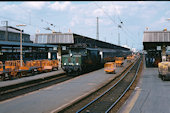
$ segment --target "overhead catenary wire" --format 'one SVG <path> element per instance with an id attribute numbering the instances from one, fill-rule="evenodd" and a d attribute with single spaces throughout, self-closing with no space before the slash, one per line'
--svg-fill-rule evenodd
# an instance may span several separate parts
<path id="1" fill-rule="evenodd" d="M 39 17 L 38 18 L 42 21 L 40 22 L 45 22 L 47 24 L 51 26 L 56 27 L 58 25 L 53 24 L 50 22 L 49 22 L 46 20 Z M 28 11 L 21 7 L 18 8 L 20 8 L 26 12 L 29 13 L 29 15 L 30 17 L 30 12 L 31 11 Z M 31 17 L 28 18 L 30 19 L 29 22 L 30 20 L 31 22 Z"/>
<path id="2" fill-rule="evenodd" d="M 134 37 L 135 35 L 131 33 L 127 27 L 126 27 L 122 21 L 122 19 L 121 19 L 116 7 L 114 7 L 115 11 L 117 12 L 118 18 L 122 26 L 122 29 L 126 28 L 125 29 L 129 32 L 124 31 L 127 35 L 130 34 L 134 36 L 130 36 L 130 40 L 132 38 L 134 39 L 130 41 L 134 41 L 136 39 Z"/>
<path id="3" fill-rule="evenodd" d="M 94 4 L 98 7 L 103 10 L 103 11 L 111 20 L 115 25 L 120 25 L 116 23 L 112 18 L 112 16 L 111 18 L 109 14 L 108 16 L 108 13 L 104 11 L 104 9 L 98 5 L 98 4 L 94 2 Z"/>
<path id="4" fill-rule="evenodd" d="M 36 27 L 37 29 L 37 27 L 41 29 L 44 29 L 44 27 L 34 24 L 30 23 L 34 21 L 31 21 L 31 18 L 35 16 L 36 15 L 33 16 L 32 14 L 30 18 L 30 21 L 27 23 L 28 22 L 24 22 L 20 20 L 12 19 L 10 17 L 10 20 L 12 20 L 16 22 L 21 22 L 19 23 L 27 24 L 27 25 L 35 28 Z M 105 14 L 106 15 L 107 15 L 112 22 L 117 26 L 121 24 L 116 23 L 114 19 L 100 6 L 96 3 L 95 3 L 98 7 L 102 9 Z M 42 18 L 36 16 L 35 18 L 38 19 L 38 17 L 41 22 L 42 20 L 44 24 L 45 23 L 51 26 L 56 27 L 56 25 L 51 23 L 48 21 Z M 31 12 L 24 9 L 25 8 L 19 7 L 25 10 L 22 11 L 25 11 L 29 13 Z M 120 15 L 119 17 L 120 22 L 121 20 Z M 130 40 L 134 41 L 136 40 L 132 40 L 130 37 Z M 127 34 L 130 34 L 128 32 L 130 31 L 128 31 Z M 115 7 L 114 8 L 117 10 Z M 5 18 L 4 16 L 3 18 Z"/>
<path id="5" fill-rule="evenodd" d="M 27 12 L 24 14 L 29 14 L 29 22 L 24 22 L 20 20 L 12 19 L 8 17 L 6 17 L 0 16 L 2 18 L 4 18 L 10 20 L 14 22 L 18 22 L 23 24 L 27 24 L 25 25 L 35 28 L 42 29 L 46 29 L 46 27 L 38 26 L 40 25 L 36 25 L 34 24 L 36 23 L 32 24 L 31 17 L 31 12 L 27 10 L 23 9 L 25 8 L 19 7 L 17 8 L 19 8 L 23 11 Z M 44 19 L 43 19 L 39 17 L 38 17 L 41 21 L 41 22 L 45 23 L 44 22 L 49 25 L 55 27 L 56 27 L 56 25 L 49 22 Z M 36 18 L 37 18 L 37 17 L 36 16 Z"/>
<path id="6" fill-rule="evenodd" d="M 121 19 L 116 7 L 115 7 L 114 8 L 118 15 L 118 18 L 120 22 L 121 22 L 123 27 L 122 28 L 125 28 L 128 32 L 127 33 L 129 33 L 129 34 L 133 35 L 133 37 L 130 37 L 133 38 L 133 40 L 136 40 L 134 39 L 134 36 L 136 37 L 132 32 L 130 32 L 130 30 L 124 24 Z M 114 5 L 114 4 L 112 3 Z M 137 37 L 138 37 L 138 36 Z"/>
<path id="7" fill-rule="evenodd" d="M 47 30 L 49 27 L 44 27 L 37 25 L 33 24 L 29 24 L 29 23 L 19 20 L 14 19 L 7 17 L 0 16 L 0 18 L 8 19 L 9 20 L 14 22 L 18 22 L 22 24 L 26 24 L 26 25 L 34 28 L 43 29 Z M 51 29 L 50 28 L 50 30 L 51 30 Z"/>
<path id="8" fill-rule="evenodd" d="M 94 4 L 99 8 L 103 10 L 103 11 L 115 25 L 119 27 L 120 25 L 123 30 L 124 27 L 127 31 L 127 33 L 124 29 L 124 31 L 129 37 L 130 32 L 131 33 L 128 29 L 123 23 L 121 19 L 119 13 L 118 16 L 118 18 L 121 24 L 116 23 L 112 18 L 113 17 L 109 16 L 107 12 L 105 12 L 103 8 L 96 3 Z M 128 38 L 135 43 L 136 43 L 135 39 L 131 36 L 130 35 L 131 38 Z M 116 8 L 114 6 L 115 11 L 118 13 L 118 12 Z M 131 39 L 132 37 L 134 39 Z M 123 26 L 123 27 L 122 28 L 122 26 Z"/>
<path id="9" fill-rule="evenodd" d="M 43 29 L 44 29 L 44 28 L 37 25 L 30 25 L 27 23 L 20 20 L 12 19 L 8 17 L 6 17 L 0 16 L 2 18 L 4 18 L 12 21 L 17 22 L 24 24 L 27 24 L 27 26 L 30 26 L 35 28 L 36 27 Z"/>
<path id="10" fill-rule="evenodd" d="M 107 12 L 100 6 L 96 3 L 94 1 L 94 3 L 98 8 L 102 9 L 102 10 L 105 14 L 106 15 L 107 15 L 112 22 L 117 26 L 118 26 L 119 28 L 120 24 L 117 24 Z M 116 26 L 116 28 L 117 28 L 117 27 Z"/>

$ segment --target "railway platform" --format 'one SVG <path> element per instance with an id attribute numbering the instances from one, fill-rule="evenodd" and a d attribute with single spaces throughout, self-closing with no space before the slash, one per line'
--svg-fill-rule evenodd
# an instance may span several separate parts
<path id="1" fill-rule="evenodd" d="M 2 81 L 0 81 L 0 88 L 3 87 L 5 87 L 13 85 L 22 83 L 32 81 L 39 79 L 44 79 L 44 78 L 52 76 L 61 74 L 66 73 L 60 68 L 56 71 L 49 72 L 47 73 L 43 73 L 32 76 L 24 77 L 12 80 Z"/>
<path id="2" fill-rule="evenodd" d="M 129 66 L 132 63 L 129 63 L 125 60 L 123 67 L 117 67 L 116 74 L 107 74 L 104 72 L 104 68 L 85 74 L 55 85 L 32 92 L 24 95 L 4 101 L 0 102 L 0 109 L 1 113 L 11 113 L 9 112 L 16 113 L 53 113 L 58 111 L 78 100 L 96 90 L 112 79 L 125 70 L 125 68 Z"/>
<path id="3" fill-rule="evenodd" d="M 158 68 L 146 68 L 146 65 L 144 65 L 144 68 L 141 74 L 141 77 L 134 91 L 123 105 L 119 111 L 118 113 L 169 113 L 170 111 L 170 106 L 169 108 L 170 100 L 170 89 L 169 91 L 170 85 L 170 80 L 166 81 L 160 80 L 162 79 L 158 77 Z"/>

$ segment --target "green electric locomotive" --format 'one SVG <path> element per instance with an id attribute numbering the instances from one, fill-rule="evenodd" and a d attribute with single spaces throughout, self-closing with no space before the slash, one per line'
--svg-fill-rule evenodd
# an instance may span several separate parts
<path id="1" fill-rule="evenodd" d="M 62 68 L 67 74 L 68 75 L 78 75 L 83 73 L 89 71 L 93 70 L 101 66 L 101 57 L 99 53 L 99 50 L 95 48 L 79 47 L 70 47 L 69 50 L 69 54 L 63 55 L 62 56 Z"/>

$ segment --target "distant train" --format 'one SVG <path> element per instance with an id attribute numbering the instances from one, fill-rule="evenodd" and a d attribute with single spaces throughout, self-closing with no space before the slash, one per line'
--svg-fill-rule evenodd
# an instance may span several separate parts
<path id="1" fill-rule="evenodd" d="M 81 74 L 90 70 L 95 70 L 95 69 L 103 67 L 105 62 L 114 61 L 115 59 L 115 57 L 122 57 L 126 58 L 129 55 L 133 53 L 129 51 L 118 50 L 114 50 L 110 51 L 108 49 L 102 50 L 98 48 L 79 47 L 70 47 L 69 50 L 69 54 L 63 55 L 62 56 L 61 60 L 62 60 L 61 64 L 62 68 L 67 74 L 68 75 L 77 75 Z"/>

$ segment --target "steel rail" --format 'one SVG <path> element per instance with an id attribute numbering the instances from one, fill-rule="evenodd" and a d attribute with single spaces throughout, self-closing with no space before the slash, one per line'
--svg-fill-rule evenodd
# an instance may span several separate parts
<path id="1" fill-rule="evenodd" d="M 77 113 L 79 113 L 89 106 L 93 103 L 99 99 L 112 89 L 126 76 L 132 69 L 137 62 L 135 63 L 134 63 L 130 69 L 124 74 L 124 76 L 111 87 L 99 96 L 93 100 L 89 103 L 87 104 L 76 112 Z"/>
<path id="2" fill-rule="evenodd" d="M 1 96 L 3 94 L 14 92 L 18 90 L 20 90 L 31 87 L 42 84 L 47 83 L 52 81 L 61 79 L 68 76 L 64 75 L 60 75 L 62 76 L 58 76 L 54 78 L 47 80 L 43 78 L 39 79 L 43 81 L 33 83 L 32 84 L 28 84 L 18 87 L 11 89 L 3 91 L 0 92 Z M 43 79 L 44 79 L 45 80 L 43 80 Z M 21 84 L 22 84 L 22 83 L 21 82 Z M 18 85 L 18 84 L 17 83 L 17 85 Z"/>
<path id="3" fill-rule="evenodd" d="M 139 66 L 140 68 L 141 60 L 138 66 L 137 70 L 133 79 L 130 84 L 127 88 L 117 100 L 113 103 L 105 113 L 108 113 L 119 101 L 125 94 L 131 86 L 135 80 L 138 72 L 139 70 Z"/>
<path id="4" fill-rule="evenodd" d="M 72 77 L 69 77 L 63 74 L 63 75 L 48 79 L 46 80 L 45 78 L 44 80 L 42 79 L 39 81 L 34 82 L 36 83 L 32 83 L 24 84 L 24 86 L 20 86 L 16 88 L 11 89 L 3 91 L 3 93 L 1 90 L 0 95 L 1 95 L 0 98 L 0 102 L 11 98 L 16 97 L 20 95 L 21 95 L 31 92 L 44 88 L 50 86 L 54 84 L 57 84 L 63 82 L 67 80 L 72 79 Z M 30 88 L 29 89 L 29 90 L 26 89 Z M 12 96 L 11 94 L 12 92 Z"/>

